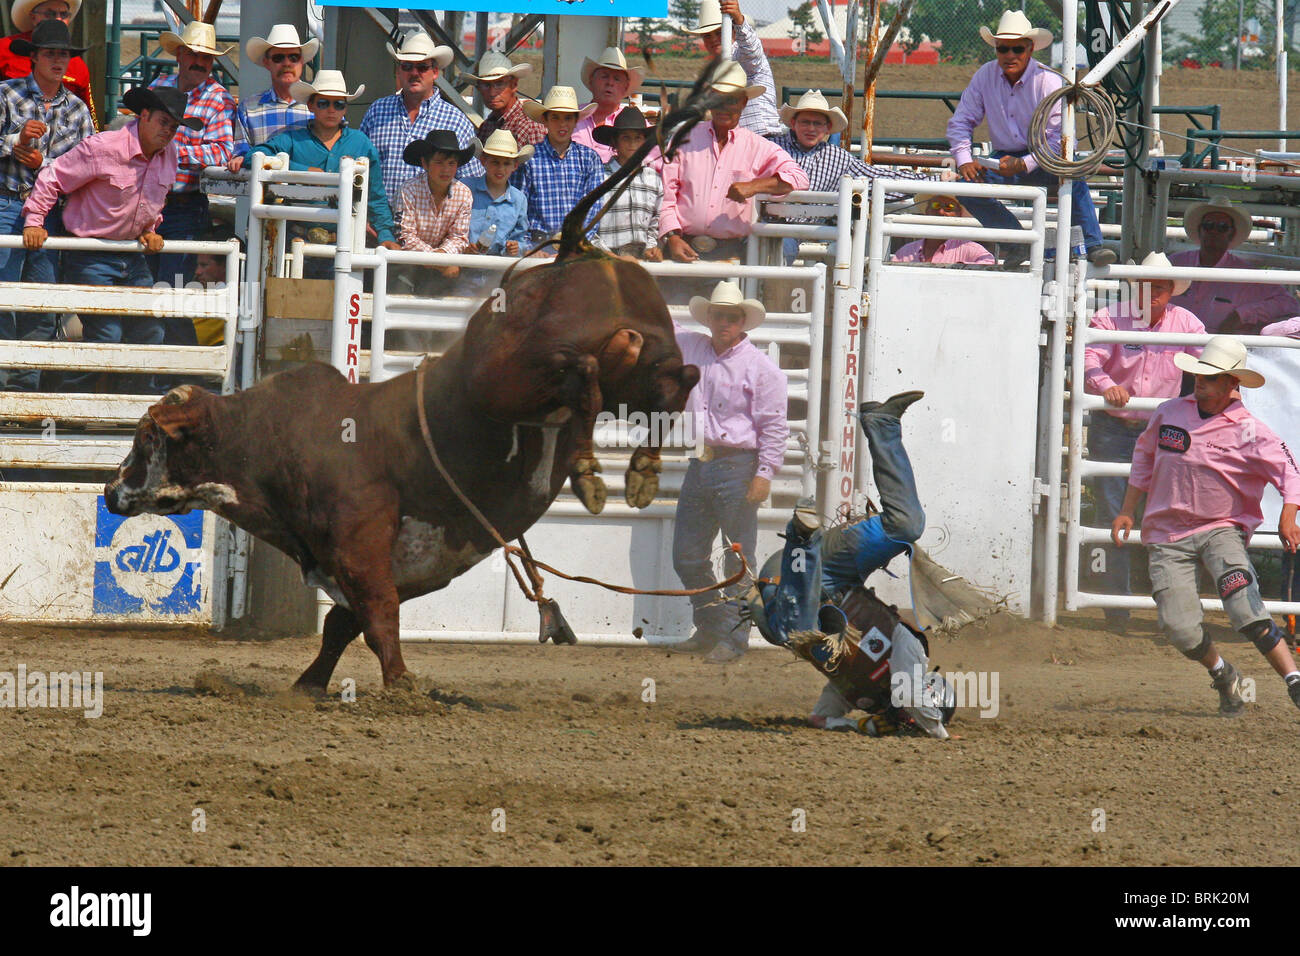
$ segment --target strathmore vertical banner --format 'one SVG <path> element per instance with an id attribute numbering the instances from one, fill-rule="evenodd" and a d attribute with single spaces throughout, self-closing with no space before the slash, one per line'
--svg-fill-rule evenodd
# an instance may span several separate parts
<path id="1" fill-rule="evenodd" d="M 508 12 L 526 15 L 532 14 L 574 16 L 625 17 L 668 17 L 668 0 L 510 0 Z M 491 12 L 503 12 L 503 0 L 439 0 L 435 2 L 408 2 L 404 9 L 421 10 Z M 366 7 L 374 5 L 372 0 L 318 0 L 318 6 Z"/>

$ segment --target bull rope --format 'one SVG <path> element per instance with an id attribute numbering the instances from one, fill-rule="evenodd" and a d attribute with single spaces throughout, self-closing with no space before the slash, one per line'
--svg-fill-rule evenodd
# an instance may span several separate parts
<path id="1" fill-rule="evenodd" d="M 741 568 L 727 579 L 708 586 L 690 589 L 643 589 L 608 583 L 593 577 L 568 574 L 534 558 L 521 533 L 518 539 L 521 546 L 510 545 L 477 507 L 463 492 L 442 463 L 431 434 L 423 398 L 425 370 L 429 361 L 427 356 L 416 369 L 417 411 L 423 441 L 438 472 L 462 504 L 505 552 L 505 560 L 522 592 L 531 601 L 540 605 L 549 601 L 542 595 L 542 579 L 537 569 L 542 569 L 563 579 L 597 586 L 620 594 L 658 596 L 692 596 L 733 586 L 751 573 L 741 546 L 734 542 L 729 548 L 740 559 Z M 533 585 L 531 589 L 512 560 L 512 556 L 518 558 L 523 564 Z"/>

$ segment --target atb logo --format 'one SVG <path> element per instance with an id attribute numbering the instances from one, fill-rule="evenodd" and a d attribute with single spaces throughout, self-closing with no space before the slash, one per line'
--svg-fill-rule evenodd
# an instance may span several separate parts
<path id="1" fill-rule="evenodd" d="M 203 512 L 197 511 L 184 515 L 164 516 L 145 514 L 126 519 L 108 513 L 101 497 L 96 532 L 96 554 L 93 610 L 95 614 L 128 615 L 184 614 L 197 610 L 201 602 L 202 532 Z"/>

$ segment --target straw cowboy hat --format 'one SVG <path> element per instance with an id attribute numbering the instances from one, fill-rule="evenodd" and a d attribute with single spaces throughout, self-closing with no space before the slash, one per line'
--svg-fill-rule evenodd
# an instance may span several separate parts
<path id="1" fill-rule="evenodd" d="M 787 103 L 779 109 L 780 121 L 790 127 L 799 112 L 816 112 L 825 115 L 830 122 L 832 134 L 842 132 L 848 125 L 847 117 L 839 107 L 832 108 L 823 94 L 815 89 L 804 94 L 793 104 Z"/>
<path id="2" fill-rule="evenodd" d="M 721 28 L 722 20 L 721 8 L 719 0 L 700 0 L 699 11 L 696 27 L 692 28 L 686 28 L 685 32 L 697 35 L 710 33 Z"/>
<path id="3" fill-rule="evenodd" d="M 435 44 L 428 34 L 421 30 L 412 30 L 394 41 L 390 40 L 385 46 L 389 54 L 394 60 L 401 62 L 421 62 L 425 60 L 431 60 L 441 69 L 446 67 L 451 61 L 454 55 L 450 47 Z"/>
<path id="4" fill-rule="evenodd" d="M 581 82 L 591 91 L 590 81 L 592 75 L 597 68 L 602 68 L 624 72 L 628 74 L 629 82 L 627 96 L 631 97 L 639 90 L 644 80 L 643 71 L 637 67 L 629 67 L 622 51 L 614 47 L 604 49 L 598 61 L 589 57 L 585 58 L 581 72 Z"/>
<path id="5" fill-rule="evenodd" d="M 342 72 L 337 70 L 321 70 L 313 82 L 297 81 L 290 86 L 290 93 L 297 102 L 308 104 L 314 96 L 324 96 L 332 98 L 344 98 L 351 102 L 364 92 L 366 86 L 362 84 L 353 92 L 348 94 L 346 81 Z"/>
<path id="6" fill-rule="evenodd" d="M 740 64 L 735 61 L 727 61 L 715 72 L 710 84 L 711 88 L 715 91 L 724 95 L 730 95 L 743 92 L 750 99 L 760 96 L 764 93 L 766 88 L 761 85 L 747 85 L 748 78 Z"/>
<path id="7" fill-rule="evenodd" d="M 1173 266 L 1167 255 L 1161 252 L 1151 252 L 1142 260 L 1141 267 L 1148 268 L 1172 269 Z M 1177 296 L 1183 294 L 1191 284 L 1190 280 L 1174 280 L 1173 295 Z M 1127 265 L 1136 265 L 1135 261 L 1130 259 Z M 1153 281 L 1148 279 L 1139 281 Z"/>
<path id="8" fill-rule="evenodd" d="M 28 32 L 34 29 L 34 22 L 32 18 L 32 12 L 34 8 L 47 0 L 15 0 L 11 9 L 11 20 L 19 32 Z M 69 22 L 76 17 L 81 6 L 81 0 L 66 0 L 70 10 Z"/>
<path id="9" fill-rule="evenodd" d="M 314 37 L 304 42 L 300 38 L 296 27 L 292 24 L 274 24 L 266 38 L 252 37 L 245 46 L 246 53 L 253 62 L 260 63 L 264 55 L 271 49 L 285 50 L 300 49 L 303 62 L 311 61 L 319 50 L 320 41 Z"/>
<path id="10" fill-rule="evenodd" d="M 1247 368 L 1248 353 L 1245 346 L 1236 339 L 1225 336 L 1214 336 L 1207 343 L 1199 359 L 1184 352 L 1175 353 L 1173 361 L 1180 370 L 1196 375 L 1212 376 L 1227 373 L 1236 378 L 1242 387 L 1257 388 L 1265 384 L 1265 378 L 1261 373 Z"/>
<path id="11" fill-rule="evenodd" d="M 984 26 L 979 27 L 980 35 L 988 45 L 995 46 L 1000 42 L 1028 39 L 1032 40 L 1035 51 L 1048 47 L 1053 42 L 1053 35 L 1049 30 L 1042 28 L 1034 28 L 1024 13 L 1018 10 L 1008 10 L 1001 15 L 996 32 L 990 30 Z"/>
<path id="12" fill-rule="evenodd" d="M 1184 217 L 1184 229 L 1188 239 L 1199 244 L 1199 230 L 1200 224 L 1205 215 L 1211 213 L 1221 213 L 1230 217 L 1235 227 L 1235 232 L 1229 244 L 1229 248 L 1234 248 L 1244 242 L 1249 236 L 1252 226 L 1252 220 L 1244 210 L 1221 197 L 1215 197 L 1206 202 L 1196 204 L 1188 208 Z"/>
<path id="13" fill-rule="evenodd" d="M 223 49 L 216 46 L 216 33 L 214 25 L 196 19 L 188 24 L 180 35 L 170 31 L 163 32 L 159 38 L 161 46 L 168 54 L 175 56 L 180 48 L 184 47 L 195 53 L 203 53 L 218 56 L 225 56 L 237 47 L 230 46 Z"/>
<path id="14" fill-rule="evenodd" d="M 744 314 L 744 331 L 748 332 L 762 324 L 766 315 L 764 306 L 757 300 L 744 298 L 738 285 L 730 281 L 724 280 L 718 283 L 709 299 L 699 296 L 692 297 L 689 306 L 692 317 L 701 324 L 706 324 L 709 306 L 722 306 L 740 308 Z"/>
<path id="15" fill-rule="evenodd" d="M 584 107 L 579 106 L 574 88 L 566 86 L 554 86 L 547 92 L 544 101 L 524 101 L 521 106 L 528 117 L 540 122 L 545 112 L 574 113 L 581 120 L 596 110 L 597 104 L 591 103 Z"/>
<path id="16" fill-rule="evenodd" d="M 29 40 L 19 37 L 14 38 L 11 45 L 12 52 L 20 56 L 30 56 L 40 49 L 67 50 L 74 56 L 84 53 L 87 48 L 73 45 L 71 35 L 67 25 L 59 20 L 46 20 L 36 25 Z"/>
<path id="17" fill-rule="evenodd" d="M 449 130 L 433 129 L 424 138 L 413 141 L 405 147 L 402 156 L 404 163 L 415 166 L 422 166 L 424 161 L 435 153 L 442 152 L 456 156 L 458 165 L 462 165 L 475 155 L 476 151 L 475 145 L 461 147 L 455 133 Z"/>
<path id="18" fill-rule="evenodd" d="M 477 74 L 463 74 L 468 78 L 476 82 L 497 80 L 509 76 L 519 77 L 530 74 L 533 68 L 529 63 L 514 64 L 505 54 L 494 51 L 488 51 L 481 59 L 476 68 Z"/>
<path id="19" fill-rule="evenodd" d="M 524 162 L 533 157 L 534 149 L 531 145 L 520 147 L 512 133 L 505 129 L 498 129 L 489 135 L 486 142 L 474 141 L 473 147 L 477 154 L 502 157 Z"/>

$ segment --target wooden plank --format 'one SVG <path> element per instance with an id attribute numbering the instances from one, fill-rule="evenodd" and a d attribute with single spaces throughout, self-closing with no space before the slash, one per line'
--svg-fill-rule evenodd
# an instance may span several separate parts
<path id="1" fill-rule="evenodd" d="M 126 436 L 117 440 L 102 438 L 85 438 L 77 436 L 62 435 L 54 438 L 28 437 L 0 437 L 0 468 L 116 469 L 130 451 L 133 438 Z"/>
<path id="2" fill-rule="evenodd" d="M 116 343 L 45 342 L 0 340 L 0 368 L 68 369 L 122 373 L 147 373 L 156 372 L 224 378 L 228 366 L 226 346 L 195 346 L 141 345 Z"/>
<path id="3" fill-rule="evenodd" d="M 269 318 L 307 319 L 318 321 L 332 321 L 333 312 L 334 284 L 333 280 L 315 279 L 298 279 L 269 277 L 266 282 L 265 315 Z"/>
<path id="4" fill-rule="evenodd" d="M 151 405 L 159 401 L 160 396 L 103 394 L 61 394 L 10 392 L 0 392 L 0 420 L 27 422 L 40 426 L 47 418 L 63 424 L 109 426 L 134 426 Z"/>
<path id="5" fill-rule="evenodd" d="M 231 309 L 231 293 L 225 289 L 201 289 L 196 286 L 184 289 L 112 286 L 92 286 L 57 283 L 45 284 L 0 282 L 0 295 L 7 309 L 37 312 L 74 312 L 80 314 L 171 316 L 184 316 L 190 318 L 224 318 Z"/>

